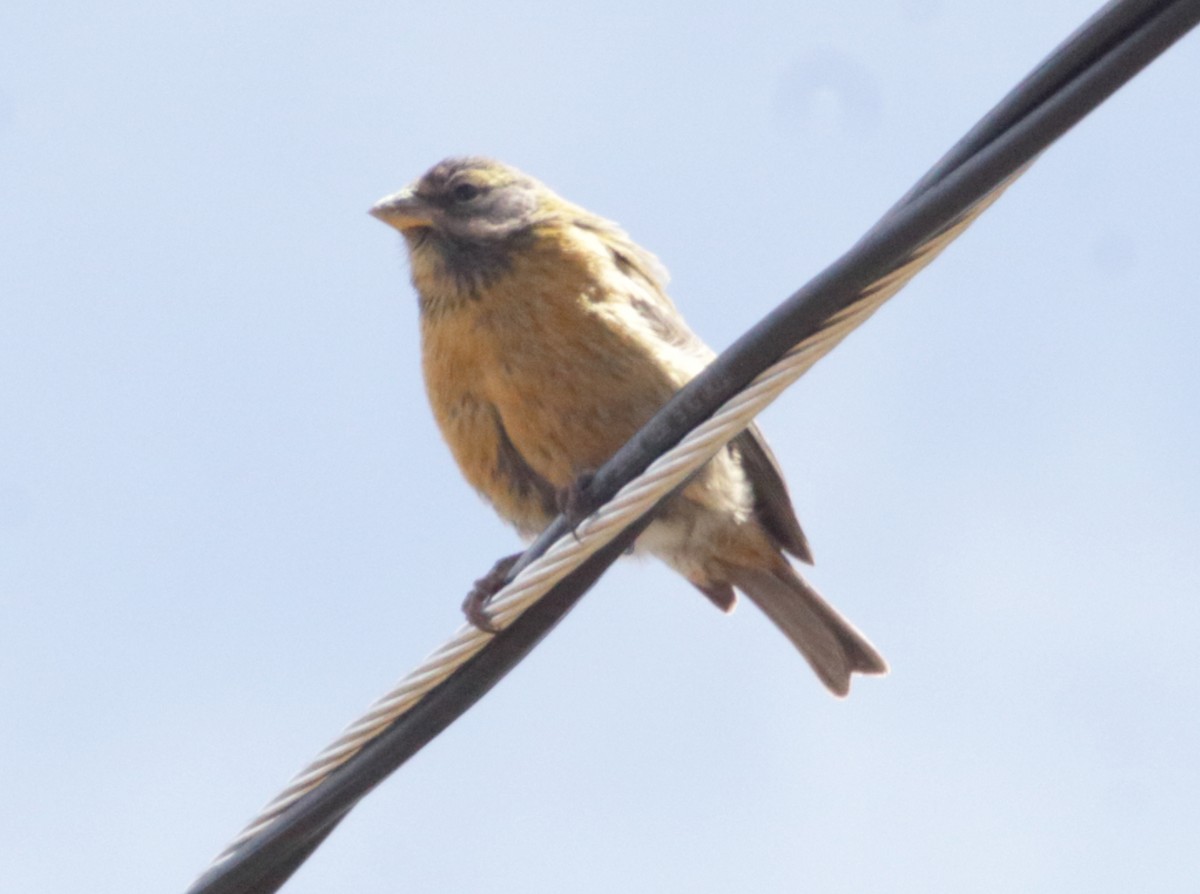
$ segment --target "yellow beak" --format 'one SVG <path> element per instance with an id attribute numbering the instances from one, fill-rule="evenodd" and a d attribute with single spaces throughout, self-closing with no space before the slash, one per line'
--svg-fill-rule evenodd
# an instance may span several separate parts
<path id="1" fill-rule="evenodd" d="M 401 231 L 433 225 L 432 210 L 426 202 L 414 193 L 411 187 L 407 187 L 382 199 L 368 210 L 371 215 Z"/>

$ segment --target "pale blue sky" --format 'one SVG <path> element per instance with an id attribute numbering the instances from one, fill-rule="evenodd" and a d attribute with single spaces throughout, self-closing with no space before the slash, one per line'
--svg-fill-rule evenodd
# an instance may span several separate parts
<path id="1" fill-rule="evenodd" d="M 1095 8 L 1088 2 L 659 3 L 481 4 L 55 3 L 9 0 L 0 11 L 0 686 L 0 867 L 6 891 L 180 891 L 248 817 L 361 709 L 456 628 L 463 589 L 517 541 L 461 481 L 431 421 L 419 379 L 415 308 L 399 238 L 365 211 L 446 154 L 488 153 L 528 170 L 568 197 L 620 222 L 672 269 L 672 295 L 706 340 L 721 348 L 854 241 L 969 126 Z M 621 562 L 521 669 L 357 809 L 286 891 L 1045 892 L 1180 889 L 1200 878 L 1200 684 L 1192 663 L 1200 631 L 1200 304 L 1196 301 L 1200 40 L 1193 34 L 1059 144 L 941 260 L 795 387 L 763 418 L 820 563 L 812 578 L 880 647 L 894 670 L 834 701 L 782 638 L 749 607 L 726 619 L 671 573 L 648 562 Z"/>

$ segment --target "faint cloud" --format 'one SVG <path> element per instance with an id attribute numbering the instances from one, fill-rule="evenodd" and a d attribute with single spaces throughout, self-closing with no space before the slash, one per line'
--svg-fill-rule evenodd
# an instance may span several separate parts
<path id="1" fill-rule="evenodd" d="M 0 484 L 0 528 L 12 528 L 19 527 L 27 523 L 33 517 L 33 501 L 29 489 L 20 485 Z"/>
<path id="2" fill-rule="evenodd" d="M 1138 253 L 1136 241 L 1126 233 L 1116 232 L 1109 232 L 1094 239 L 1091 246 L 1091 259 L 1094 266 L 1103 273 L 1111 275 L 1124 275 L 1136 267 L 1138 262 Z"/>
<path id="3" fill-rule="evenodd" d="M 782 127 L 809 135 L 816 133 L 860 133 L 874 127 L 880 119 L 882 100 L 877 77 L 865 65 L 837 50 L 822 48 L 799 57 L 777 81 L 774 92 L 773 111 L 778 124 Z"/>

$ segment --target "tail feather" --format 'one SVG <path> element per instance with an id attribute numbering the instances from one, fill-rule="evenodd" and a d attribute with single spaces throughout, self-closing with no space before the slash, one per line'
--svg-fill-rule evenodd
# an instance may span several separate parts
<path id="1" fill-rule="evenodd" d="M 789 565 L 783 563 L 774 570 L 732 568 L 729 576 L 732 584 L 747 595 L 795 645 L 827 688 L 836 695 L 845 696 L 849 691 L 851 673 L 882 674 L 888 671 L 886 662 L 865 637 Z"/>

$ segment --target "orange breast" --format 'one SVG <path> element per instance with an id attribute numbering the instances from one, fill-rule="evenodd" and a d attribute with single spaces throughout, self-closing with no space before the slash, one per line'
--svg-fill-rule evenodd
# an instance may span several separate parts
<path id="1" fill-rule="evenodd" d="M 667 400 L 686 376 L 671 367 L 645 332 L 625 324 L 629 317 L 621 312 L 622 295 L 609 293 L 615 282 L 602 267 L 610 260 L 566 238 L 545 238 L 514 258 L 510 271 L 480 291 L 479 297 L 456 301 L 440 313 L 425 315 L 422 328 L 424 373 L 430 400 L 440 428 L 465 476 L 509 521 L 536 531 L 550 520 L 542 498 L 516 486 L 506 471 L 504 435 L 531 470 L 555 488 L 568 487 L 582 472 L 596 469 Z"/>

